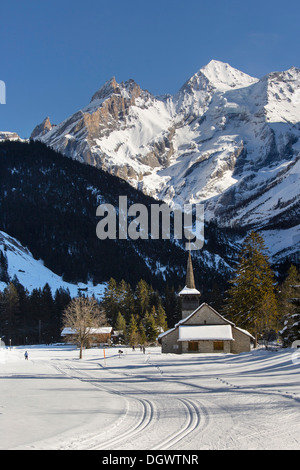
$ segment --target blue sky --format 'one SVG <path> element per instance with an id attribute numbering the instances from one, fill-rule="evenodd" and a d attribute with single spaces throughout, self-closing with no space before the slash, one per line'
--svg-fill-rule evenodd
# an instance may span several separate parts
<path id="1" fill-rule="evenodd" d="M 233 0 L 179 0 L 146 0 L 78 1 L 53 0 L 49 2 L 32 0 L 11 1 L 1 3 L 0 40 L 0 79 L 6 83 L 6 105 L 0 105 L 0 129 L 18 132 L 21 137 L 28 137 L 35 126 L 48 115 L 52 123 L 58 123 L 88 103 L 93 93 L 114 75 L 119 82 L 132 78 L 143 88 L 155 94 L 175 93 L 186 80 L 212 59 L 221 60 L 253 76 L 260 77 L 272 71 L 286 70 L 292 66 L 300 67 L 299 45 L 300 41 L 300 5 L 298 0 L 252 0 L 248 2 Z"/>

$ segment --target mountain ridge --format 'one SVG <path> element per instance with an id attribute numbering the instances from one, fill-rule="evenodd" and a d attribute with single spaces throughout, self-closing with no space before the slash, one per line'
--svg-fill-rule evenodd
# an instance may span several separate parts
<path id="1" fill-rule="evenodd" d="M 212 60 L 187 80 L 175 95 L 154 96 L 150 92 L 143 90 L 132 80 L 118 84 L 113 76 L 93 95 L 89 104 L 59 124 L 50 128 L 47 119 L 41 128 L 33 131 L 32 138 L 42 142 L 67 156 L 100 168 L 129 182 L 132 186 L 157 199 L 165 201 L 171 206 L 189 203 L 204 203 L 206 220 L 213 220 L 220 226 L 225 227 L 237 225 L 251 229 L 274 228 L 274 219 L 278 220 L 275 228 L 280 229 L 280 223 L 291 223 L 292 219 L 288 214 L 288 208 L 293 215 L 295 230 L 297 235 L 300 222 L 300 205 L 297 184 L 300 176 L 298 160 L 300 151 L 300 70 L 294 67 L 282 72 L 272 72 L 259 79 L 248 75 L 223 62 Z"/>

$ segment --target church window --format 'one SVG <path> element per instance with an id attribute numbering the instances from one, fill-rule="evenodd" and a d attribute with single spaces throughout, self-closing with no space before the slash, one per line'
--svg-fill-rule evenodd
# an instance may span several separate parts
<path id="1" fill-rule="evenodd" d="M 213 348 L 215 351 L 219 351 L 224 350 L 224 342 L 222 341 L 214 341 L 213 344 Z"/>
<path id="2" fill-rule="evenodd" d="M 197 341 L 189 341 L 188 344 L 188 351 L 198 351 L 199 348 L 197 347 L 199 346 Z"/>

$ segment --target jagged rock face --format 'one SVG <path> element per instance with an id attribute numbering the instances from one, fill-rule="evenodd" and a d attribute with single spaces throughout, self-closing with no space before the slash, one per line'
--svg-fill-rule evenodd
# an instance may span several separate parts
<path id="1" fill-rule="evenodd" d="M 36 126 L 31 135 L 31 138 L 34 139 L 37 137 L 41 137 L 48 133 L 54 126 L 51 125 L 50 118 L 48 117 L 46 117 L 42 123 Z"/>
<path id="2" fill-rule="evenodd" d="M 138 152 L 146 144 L 149 137 L 155 138 L 159 126 L 155 122 L 164 105 L 149 93 L 143 90 L 132 80 L 119 84 L 112 78 L 99 90 L 93 96 L 89 105 L 73 115 L 54 128 L 50 124 L 48 118 L 32 132 L 31 138 L 40 140 L 68 156 L 90 164 L 95 165 L 121 177 L 126 179 L 130 178 L 131 182 L 138 181 L 142 178 L 144 173 L 168 162 L 168 156 L 171 148 L 165 148 L 168 143 L 167 136 L 156 142 L 150 147 Z M 139 120 L 139 114 L 147 116 L 148 109 L 151 115 L 145 137 L 141 135 L 145 133 Z M 138 141 L 134 144 L 126 144 L 126 135 L 129 131 L 134 137 L 138 136 Z M 165 119 L 169 119 L 168 114 Z"/>
<path id="3" fill-rule="evenodd" d="M 118 84 L 114 77 L 95 93 L 87 106 L 54 128 L 47 120 L 35 129 L 32 137 L 39 140 L 71 157 L 102 168 L 126 180 L 146 193 L 172 204 L 178 204 L 202 202 L 206 207 L 206 218 L 215 220 L 222 226 L 233 225 L 259 227 L 273 226 L 275 220 L 282 215 L 287 226 L 293 225 L 288 209 L 299 214 L 300 99 L 300 70 L 294 67 L 284 72 L 271 73 L 259 80 L 218 61 L 211 61 L 185 83 L 175 96 L 155 97 L 142 89 L 132 80 Z"/>

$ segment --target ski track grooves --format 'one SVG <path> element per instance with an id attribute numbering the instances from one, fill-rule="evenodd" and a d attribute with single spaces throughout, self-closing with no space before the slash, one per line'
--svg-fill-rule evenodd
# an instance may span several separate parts
<path id="1" fill-rule="evenodd" d="M 153 421 L 155 416 L 158 416 L 153 402 L 147 399 L 134 397 L 129 397 L 133 400 L 142 405 L 142 413 L 138 418 L 133 426 L 129 430 L 123 431 L 118 435 L 107 439 L 102 433 L 95 433 L 84 438 L 80 438 L 69 444 L 68 448 L 83 448 L 86 450 L 108 450 L 120 445 L 145 430 Z M 186 420 L 183 427 L 170 435 L 160 443 L 154 446 L 149 450 L 167 450 L 185 438 L 196 429 L 202 430 L 208 425 L 208 414 L 204 407 L 194 400 L 185 398 L 178 398 L 177 400 L 184 408 L 186 415 Z M 101 390 L 119 395 L 126 399 L 125 394 L 99 384 L 94 382 L 92 377 L 91 377 L 83 371 L 69 365 L 62 369 L 56 364 L 52 364 L 57 371 L 70 378 L 84 382 L 88 382 Z M 128 399 L 126 414 L 129 410 Z"/>
<path id="2" fill-rule="evenodd" d="M 154 410 L 154 404 L 149 400 L 141 398 L 135 398 L 131 397 L 131 399 L 142 405 L 142 414 L 139 419 L 135 424 L 133 428 L 123 432 L 117 436 L 107 439 L 103 443 L 103 433 L 91 435 L 85 439 L 80 439 L 78 443 L 82 446 L 84 445 L 84 450 L 104 450 L 121 443 L 126 440 L 131 438 L 145 429 L 152 421 L 155 413 Z M 126 398 L 124 394 L 115 390 L 93 382 L 93 378 L 84 372 L 77 369 L 71 366 L 67 366 L 67 369 L 72 372 L 76 371 L 77 375 L 75 375 L 61 368 L 57 365 L 52 364 L 56 370 L 70 378 L 90 383 L 99 389 L 107 392 L 116 394 Z M 72 447 L 77 444 L 73 442 Z M 126 415 L 128 412 L 128 406 L 127 408 Z M 87 446 L 86 443 L 90 443 Z"/>
<path id="3" fill-rule="evenodd" d="M 165 440 L 158 445 L 152 448 L 151 450 L 165 450 L 169 449 L 180 441 L 186 437 L 197 428 L 200 430 L 204 428 L 206 424 L 206 420 L 207 416 L 202 408 L 203 413 L 201 415 L 199 404 L 192 400 L 184 398 L 181 398 L 177 400 L 183 404 L 187 411 L 187 419 L 185 424 L 183 428 L 171 435 Z"/>
<path id="4" fill-rule="evenodd" d="M 154 408 L 153 403 L 148 400 L 142 399 L 137 399 L 142 403 L 143 407 L 143 413 L 140 421 L 136 424 L 134 428 L 124 432 L 120 435 L 105 441 L 105 444 L 101 445 L 97 445 L 91 449 L 102 450 L 109 450 L 113 446 L 117 445 L 121 443 L 125 440 L 130 439 L 145 429 L 152 421 L 154 414 Z"/>

